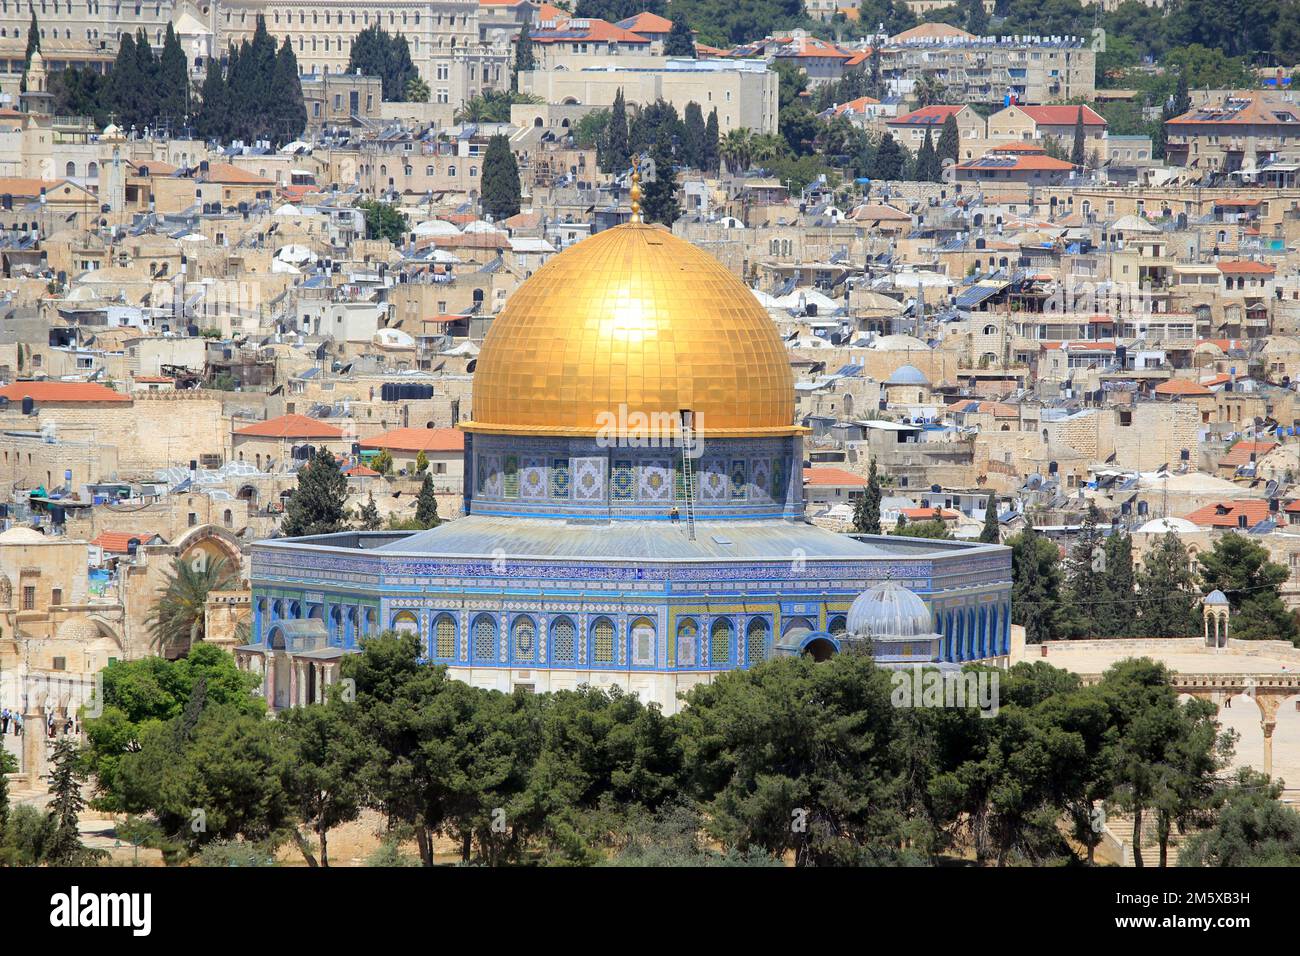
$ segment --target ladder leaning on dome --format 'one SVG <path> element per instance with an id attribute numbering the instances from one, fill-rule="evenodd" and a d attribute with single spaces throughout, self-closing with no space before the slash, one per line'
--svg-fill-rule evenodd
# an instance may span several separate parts
<path id="1" fill-rule="evenodd" d="M 692 461 L 694 450 L 694 438 L 692 430 L 692 412 L 688 409 L 681 409 L 679 419 L 683 483 L 683 497 L 685 501 L 688 531 L 688 539 L 694 541 L 696 537 L 694 509 L 694 478 Z"/>

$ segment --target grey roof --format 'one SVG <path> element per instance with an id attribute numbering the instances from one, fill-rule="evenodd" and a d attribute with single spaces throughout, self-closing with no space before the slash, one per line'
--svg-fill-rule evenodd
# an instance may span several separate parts
<path id="1" fill-rule="evenodd" d="M 678 561 L 731 559 L 788 561 L 798 553 L 809 558 L 866 558 L 919 553 L 915 548 L 866 542 L 807 524 L 776 520 L 696 522 L 696 541 L 689 540 L 685 517 L 677 524 L 667 521 L 616 521 L 606 524 L 567 523 L 556 520 L 471 515 L 375 548 L 378 552 L 456 556 L 574 558 L 593 560 Z"/>
<path id="2" fill-rule="evenodd" d="M 1204 603 L 1209 606 L 1222 606 L 1230 604 L 1227 597 L 1221 590 L 1215 589 L 1204 599 Z"/>

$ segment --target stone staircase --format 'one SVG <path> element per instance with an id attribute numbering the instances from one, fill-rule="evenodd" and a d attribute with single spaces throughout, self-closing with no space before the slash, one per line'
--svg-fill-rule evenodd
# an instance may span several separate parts
<path id="1" fill-rule="evenodd" d="M 1124 867 L 1133 867 L 1135 853 L 1132 844 L 1133 819 L 1130 814 L 1108 813 L 1105 826 L 1106 842 L 1110 844 Z M 1148 811 L 1144 816 L 1141 838 L 1141 845 L 1137 850 L 1145 867 L 1155 868 L 1159 867 L 1159 848 L 1154 814 Z M 1181 844 L 1187 838 L 1175 829 L 1170 836 L 1165 865 L 1173 867 L 1178 865 Z"/>

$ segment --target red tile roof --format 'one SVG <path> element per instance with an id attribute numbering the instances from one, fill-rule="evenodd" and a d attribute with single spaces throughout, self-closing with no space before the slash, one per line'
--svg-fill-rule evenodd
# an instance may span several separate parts
<path id="1" fill-rule="evenodd" d="M 146 544 L 159 535 L 154 532 L 138 532 L 106 531 L 91 540 L 91 544 L 100 547 L 103 551 L 116 554 L 128 554 L 128 542 L 132 539 L 137 539 L 140 544 Z"/>
<path id="2" fill-rule="evenodd" d="M 464 451 L 464 433 L 456 428 L 397 428 L 360 442 L 361 447 L 367 449 L 382 449 L 411 452 L 426 451 L 449 452 Z"/>
<path id="3" fill-rule="evenodd" d="M 828 467 L 803 468 L 804 481 L 805 485 L 820 486 L 843 486 L 866 487 L 866 479 L 861 476 L 840 468 Z"/>
<path id="4" fill-rule="evenodd" d="M 1250 260 L 1224 260 L 1217 263 L 1219 270 L 1226 274 L 1250 274 L 1271 275 L 1275 274 L 1275 266 L 1268 264 Z"/>
<path id="5" fill-rule="evenodd" d="M 910 508 L 900 509 L 900 513 L 909 521 L 921 521 L 941 519 L 946 520 L 955 520 L 960 516 L 958 511 L 933 507 L 928 508 Z"/>
<path id="6" fill-rule="evenodd" d="M 934 126 L 942 126 L 950 115 L 954 115 L 964 109 L 964 105 L 931 105 L 885 121 L 888 126 L 911 126 L 915 125 Z"/>
<path id="7" fill-rule="evenodd" d="M 274 181 L 257 175 L 235 165 L 226 163 L 211 163 L 206 173 L 201 173 L 200 177 L 209 182 L 236 185 L 262 185 L 271 186 L 275 185 Z"/>
<path id="8" fill-rule="evenodd" d="M 868 96 L 863 96 L 838 105 L 832 108 L 834 115 L 839 116 L 848 113 L 852 114 L 857 113 L 865 113 L 867 105 L 880 105 L 881 100 Z"/>
<path id="9" fill-rule="evenodd" d="M 337 439 L 343 437 L 343 430 L 323 421 L 298 414 L 288 414 L 234 430 L 234 436 L 304 439 L 309 438 Z"/>
<path id="10" fill-rule="evenodd" d="M 37 404 L 48 403 L 129 403 L 133 400 L 128 396 L 100 384 L 80 382 L 17 382 L 0 389 L 0 398 L 5 398 L 12 402 L 19 402 L 24 398 L 31 397 Z"/>
<path id="11" fill-rule="evenodd" d="M 634 33 L 667 34 L 672 30 L 672 21 L 648 11 L 644 11 L 629 18 L 618 21 L 617 26 Z"/>
<path id="12" fill-rule="evenodd" d="M 356 464 L 344 470 L 343 473 L 346 477 L 379 477 L 380 473 L 362 464 Z"/>
<path id="13" fill-rule="evenodd" d="M 1220 466 L 1241 466 L 1249 463 L 1253 454 L 1256 460 L 1262 457 L 1277 447 L 1277 443 L 1269 441 L 1258 442 L 1248 441 L 1241 441 L 1232 446 L 1220 461 Z"/>
<path id="14" fill-rule="evenodd" d="M 793 47 L 793 51 L 782 50 L 777 53 L 777 57 L 812 58 L 847 60 L 853 58 L 851 54 L 829 42 L 810 35 L 791 39 L 788 44 Z"/>
<path id="15" fill-rule="evenodd" d="M 1001 151 L 994 149 L 979 158 L 962 162 L 955 167 L 960 170 L 1021 171 L 1067 171 L 1074 168 L 1070 162 L 1049 157 L 1044 153 L 1032 153 L 1028 154 L 1011 151 Z M 1012 162 L 1002 165 L 988 165 L 985 161 L 1001 153 Z"/>
<path id="16" fill-rule="evenodd" d="M 1171 379 L 1157 385 L 1154 390 L 1156 394 L 1167 395 L 1196 396 L 1208 396 L 1214 393 L 1202 384 L 1183 379 Z"/>
<path id="17" fill-rule="evenodd" d="M 1218 528 L 1234 528 L 1243 527 L 1241 517 L 1245 517 L 1244 527 L 1251 527 L 1269 518 L 1269 507 L 1267 499 L 1246 499 L 1244 500 L 1226 500 L 1205 506 L 1185 516 L 1187 520 L 1203 527 Z"/>
<path id="18" fill-rule="evenodd" d="M 533 42 L 547 44 L 580 41 L 610 43 L 649 44 L 650 40 L 638 34 L 622 28 L 605 20 L 593 19 L 572 19 L 561 22 L 555 22 L 551 27 L 534 31 L 530 34 Z"/>

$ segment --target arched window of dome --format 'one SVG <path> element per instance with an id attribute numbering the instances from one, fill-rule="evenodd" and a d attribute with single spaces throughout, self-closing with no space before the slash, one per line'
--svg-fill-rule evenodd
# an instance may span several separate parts
<path id="1" fill-rule="evenodd" d="M 393 616 L 392 623 L 392 629 L 403 634 L 418 633 L 418 620 L 415 614 L 410 611 L 402 611 Z"/>
<path id="2" fill-rule="evenodd" d="M 497 627 L 495 620 L 488 614 L 481 614 L 476 618 L 473 627 L 474 649 L 474 659 L 480 661 L 490 661 L 495 660 L 497 653 L 496 643 Z"/>
<path id="3" fill-rule="evenodd" d="M 521 615 L 515 619 L 512 628 L 512 639 L 513 655 L 516 660 L 532 661 L 536 654 L 536 625 L 530 617 Z"/>
<path id="4" fill-rule="evenodd" d="M 685 618 L 678 623 L 677 636 L 676 660 L 678 666 L 694 666 L 698 663 L 697 659 L 698 637 L 698 626 L 694 618 Z"/>
<path id="5" fill-rule="evenodd" d="M 656 630 L 654 622 L 648 618 L 642 617 L 632 621 L 630 632 L 633 661 L 635 665 L 649 666 L 655 664 L 655 640 Z"/>
<path id="6" fill-rule="evenodd" d="M 592 623 L 591 634 L 592 648 L 591 659 L 594 664 L 610 664 L 614 663 L 615 625 L 608 617 L 601 617 Z"/>
<path id="7" fill-rule="evenodd" d="M 329 617 L 329 626 L 330 636 L 333 642 L 341 643 L 343 632 L 343 612 L 340 606 L 336 605 L 330 608 Z"/>
<path id="8" fill-rule="evenodd" d="M 551 659 L 554 663 L 571 663 L 575 662 L 576 644 L 576 629 L 572 619 L 566 616 L 562 616 L 554 620 L 551 626 L 551 639 L 550 643 Z"/>
<path id="9" fill-rule="evenodd" d="M 730 620 L 723 618 L 718 618 L 713 623 L 710 630 L 709 660 L 710 666 L 725 666 L 731 663 L 731 649 L 733 630 Z"/>
<path id="10" fill-rule="evenodd" d="M 749 621 L 746 631 L 746 660 L 748 665 L 752 667 L 763 662 L 767 657 L 767 641 L 769 629 L 767 621 L 763 618 L 756 617 Z"/>
<path id="11" fill-rule="evenodd" d="M 835 637 L 844 634 L 847 629 L 846 617 L 842 615 L 835 615 L 830 618 L 828 622 L 828 632 Z"/>
<path id="12" fill-rule="evenodd" d="M 449 613 L 442 613 L 435 619 L 433 638 L 432 656 L 439 659 L 447 660 L 455 658 L 456 634 L 456 626 L 455 619 Z"/>

